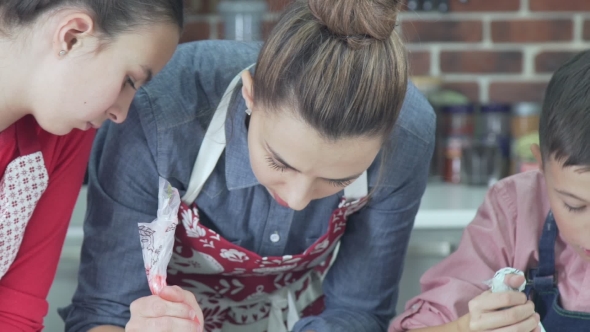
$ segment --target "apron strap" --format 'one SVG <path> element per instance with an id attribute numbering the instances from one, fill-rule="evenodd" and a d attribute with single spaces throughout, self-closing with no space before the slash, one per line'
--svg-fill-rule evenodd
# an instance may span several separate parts
<path id="1" fill-rule="evenodd" d="M 268 331 L 279 332 L 286 332 L 291 331 L 300 318 L 297 308 L 294 291 L 285 286 L 284 288 L 274 294 L 270 295 L 271 305 L 269 316 L 269 320 Z M 287 325 L 285 326 L 283 310 L 287 309 Z"/>
<path id="2" fill-rule="evenodd" d="M 539 246 L 540 262 L 537 275 L 540 276 L 552 276 L 555 272 L 555 244 L 558 233 L 558 229 L 552 212 L 549 212 L 548 216 L 547 216 L 542 235 L 540 241 Z"/>
<path id="3" fill-rule="evenodd" d="M 208 178 L 214 169 L 226 145 L 226 141 L 225 124 L 226 116 L 234 90 L 241 78 L 241 72 L 231 81 L 222 98 L 220 103 L 217 108 L 209 125 L 202 143 L 191 174 L 187 190 L 185 194 L 182 198 L 183 202 L 189 205 L 195 201 Z M 247 70 L 254 65 L 252 65 L 244 70 Z"/>
<path id="4" fill-rule="evenodd" d="M 538 291 L 548 291 L 554 288 L 556 284 L 555 271 L 555 244 L 558 233 L 558 229 L 552 212 L 549 212 L 544 225 L 542 235 L 539 244 L 539 266 L 535 269 L 529 270 L 528 282 L 532 282 L 532 288 Z"/>

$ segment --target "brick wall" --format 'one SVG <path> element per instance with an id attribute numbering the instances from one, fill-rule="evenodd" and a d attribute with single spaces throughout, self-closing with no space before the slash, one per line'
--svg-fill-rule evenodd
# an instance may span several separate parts
<path id="1" fill-rule="evenodd" d="M 216 12 L 218 0 L 184 0 L 185 5 L 186 19 L 185 31 L 180 42 L 209 39 L 224 39 L 223 26 L 223 22 Z M 265 15 L 263 29 L 263 36 L 266 37 L 278 19 L 282 10 L 292 1 L 289 0 L 266 0 L 268 5 L 269 12 Z"/>
<path id="2" fill-rule="evenodd" d="M 590 0 L 469 0 L 465 3 L 459 0 L 450 0 L 450 13 L 405 12 L 400 15 L 400 28 L 410 52 L 411 75 L 441 77 L 446 87 L 462 92 L 474 101 L 495 102 L 540 101 L 551 74 L 560 64 L 578 51 L 590 47 Z M 182 41 L 223 38 L 223 26 L 219 17 L 215 14 L 216 0 L 186 0 L 187 10 L 187 27 Z M 288 0 L 267 0 L 271 11 L 265 16 L 264 33 L 266 37 Z"/>

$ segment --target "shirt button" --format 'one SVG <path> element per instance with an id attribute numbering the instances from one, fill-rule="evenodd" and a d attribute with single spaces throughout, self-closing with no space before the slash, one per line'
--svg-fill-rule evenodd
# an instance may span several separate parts
<path id="1" fill-rule="evenodd" d="M 280 237 L 278 233 L 279 232 L 275 232 L 270 236 L 270 240 L 274 243 L 276 243 L 280 241 Z"/>

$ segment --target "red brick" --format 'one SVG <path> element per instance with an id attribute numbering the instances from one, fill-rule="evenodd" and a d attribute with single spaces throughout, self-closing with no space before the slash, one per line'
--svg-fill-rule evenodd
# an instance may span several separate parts
<path id="1" fill-rule="evenodd" d="M 483 26 L 481 21 L 456 21 L 445 20 L 441 21 L 403 21 L 401 26 L 405 40 L 410 43 L 431 42 L 480 42 L 482 39 L 482 34 Z"/>
<path id="2" fill-rule="evenodd" d="M 267 0 L 269 11 L 274 12 L 282 12 L 289 4 L 293 2 L 293 0 Z"/>
<path id="3" fill-rule="evenodd" d="M 520 9 L 520 1 L 516 0 L 473 0 L 465 2 L 458 0 L 449 0 L 449 4 L 450 12 L 469 12 L 488 11 L 492 11 L 496 12 L 501 11 L 503 12 L 508 11 L 516 11 Z"/>
<path id="4" fill-rule="evenodd" d="M 472 102 L 479 102 L 480 100 L 479 84 L 476 82 L 444 82 L 441 87 L 442 89 L 455 91 L 464 95 Z"/>
<path id="5" fill-rule="evenodd" d="M 586 40 L 590 40 L 590 20 L 586 20 L 584 23 L 583 32 L 583 38 Z"/>
<path id="6" fill-rule="evenodd" d="M 530 10 L 535 11 L 590 11 L 590 1 L 584 0 L 529 0 L 530 6 Z"/>
<path id="7" fill-rule="evenodd" d="M 186 24 L 184 30 L 183 34 L 180 41 L 181 43 L 198 40 L 205 40 L 210 38 L 210 34 L 211 30 L 210 24 L 207 22 L 192 22 Z"/>
<path id="8" fill-rule="evenodd" d="M 408 56 L 409 58 L 409 66 L 411 75 L 428 75 L 430 72 L 430 51 L 416 51 L 414 52 L 410 52 Z"/>
<path id="9" fill-rule="evenodd" d="M 542 102 L 547 84 L 546 82 L 495 82 L 490 84 L 489 91 L 489 96 L 490 102 L 505 102 L 509 103 L 522 102 Z"/>
<path id="10" fill-rule="evenodd" d="M 440 57 L 440 63 L 441 71 L 447 73 L 518 73 L 522 72 L 523 62 L 523 54 L 519 51 L 507 51 L 503 52 L 497 51 L 442 51 Z"/>
<path id="11" fill-rule="evenodd" d="M 536 72 L 543 73 L 551 73 L 558 69 L 561 65 L 578 53 L 574 51 L 547 51 L 541 53 L 536 56 L 535 61 L 535 68 Z"/>
<path id="12" fill-rule="evenodd" d="M 514 43 L 535 42 L 566 41 L 571 41 L 573 37 L 573 24 L 572 20 L 562 20 L 524 20 L 498 21 L 492 22 L 492 40 L 495 42 L 510 42 Z"/>

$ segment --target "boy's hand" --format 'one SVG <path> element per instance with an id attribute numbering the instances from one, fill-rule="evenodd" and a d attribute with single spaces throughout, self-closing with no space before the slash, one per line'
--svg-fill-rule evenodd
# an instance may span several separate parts
<path id="1" fill-rule="evenodd" d="M 517 332 L 523 332 L 540 331 L 539 324 L 540 316 L 534 311 L 534 304 L 530 301 L 528 301 L 524 293 L 518 292 L 490 293 L 490 291 L 486 291 L 469 302 L 469 314 L 464 321 L 467 326 L 462 327 L 467 331 L 473 332 L 480 331 L 489 331 L 502 332 L 506 331 Z M 506 276 L 505 283 L 513 288 L 517 289 L 525 281 L 523 276 L 511 274 Z"/>

